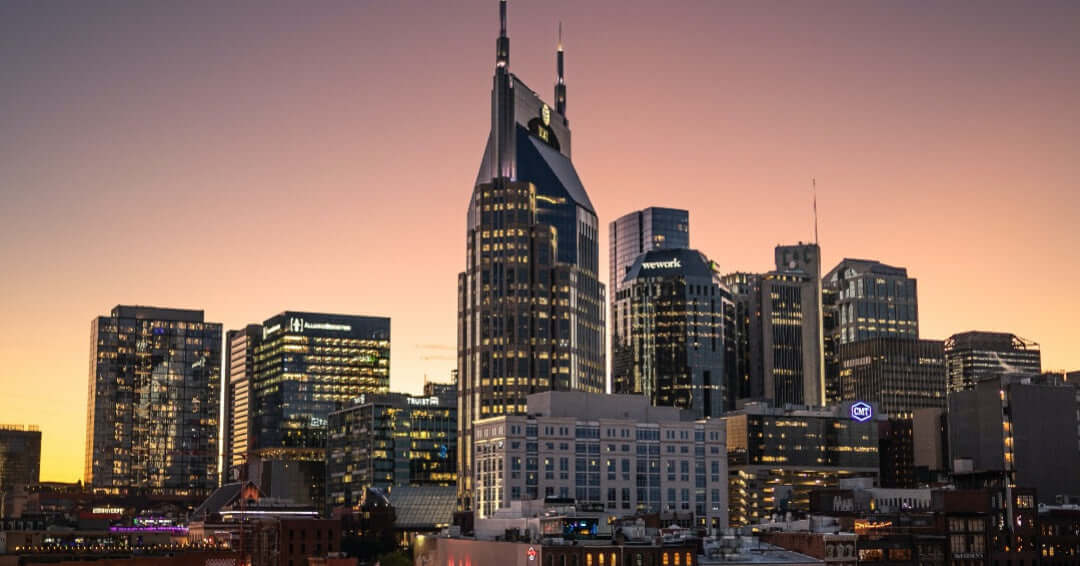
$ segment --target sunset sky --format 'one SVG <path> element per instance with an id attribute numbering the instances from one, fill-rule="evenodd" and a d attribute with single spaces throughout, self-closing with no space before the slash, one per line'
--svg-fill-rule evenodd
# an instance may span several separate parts
<path id="1" fill-rule="evenodd" d="M 445 381 L 454 365 L 457 272 L 464 266 L 466 207 L 486 139 L 497 20 L 496 1 L 58 1 L 4 0 L 0 13 L 0 423 L 40 425 L 43 431 L 43 480 L 75 481 L 82 473 L 91 319 L 121 303 L 204 309 L 208 319 L 234 329 L 287 309 L 391 316 L 392 324 L 391 388 L 417 392 L 425 377 Z M 826 270 L 845 257 L 871 258 L 906 267 L 919 282 L 922 337 L 939 339 L 968 329 L 1011 331 L 1042 344 L 1044 369 L 1080 368 L 1080 2 L 758 1 L 510 1 L 511 70 L 550 100 L 557 25 L 563 22 L 574 161 L 602 221 L 601 277 L 607 279 L 607 223 L 625 212 L 652 205 L 690 209 L 691 243 L 727 270 L 768 270 L 774 245 L 812 238 L 810 178 L 817 177 L 821 242 Z"/>

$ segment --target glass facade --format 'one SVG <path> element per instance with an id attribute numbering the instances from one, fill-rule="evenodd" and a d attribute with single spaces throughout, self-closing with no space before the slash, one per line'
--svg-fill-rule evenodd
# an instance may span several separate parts
<path id="1" fill-rule="evenodd" d="M 876 477 L 879 470 L 879 423 L 873 419 L 860 423 L 848 417 L 849 405 L 809 410 L 782 410 L 754 404 L 736 414 L 725 417 L 730 474 L 729 492 L 732 526 L 756 523 L 774 513 L 790 511 L 809 512 L 810 491 L 817 488 L 837 486 L 839 479 L 850 477 Z"/>
<path id="2" fill-rule="evenodd" d="M 689 213 L 685 210 L 656 207 L 652 207 L 626 214 L 609 224 L 609 244 L 610 248 L 609 261 L 609 286 L 612 297 L 622 287 L 622 283 L 630 268 L 639 255 L 651 250 L 666 249 L 689 248 Z"/>
<path id="3" fill-rule="evenodd" d="M 605 286 L 599 281 L 598 221 L 596 213 L 571 160 L 571 135 L 567 117 L 549 106 L 509 70 L 509 38 L 502 34 L 497 42 L 496 70 L 493 79 L 491 128 L 467 212 L 466 265 L 458 280 L 459 486 L 462 508 L 472 509 L 471 463 L 473 456 L 472 426 L 475 420 L 525 411 L 527 394 L 552 389 L 602 392 L 606 386 Z M 565 109 L 565 85 L 557 107 Z"/>
<path id="4" fill-rule="evenodd" d="M 205 496 L 217 486 L 222 325 L 204 322 L 202 311 L 130 306 L 116 306 L 109 315 L 96 318 L 91 324 L 91 355 L 85 471 L 86 484 L 109 493 L 129 493 L 136 490 L 154 494 L 186 496 Z"/>
<path id="5" fill-rule="evenodd" d="M 456 486 L 457 416 L 457 388 L 445 388 L 440 391 L 430 391 L 431 395 L 417 396 L 397 393 L 366 395 L 353 400 L 350 406 L 330 414 L 327 456 L 327 493 L 330 506 L 358 506 L 367 487 L 420 486 Z"/>
<path id="6" fill-rule="evenodd" d="M 347 402 L 363 393 L 387 392 L 389 388 L 390 342 L 390 322 L 389 318 L 323 314 L 288 311 L 266 320 L 262 326 L 263 337 L 255 350 L 255 373 L 250 392 L 256 408 L 253 425 L 255 449 L 261 457 L 268 459 L 322 460 L 325 454 L 327 417 L 337 404 Z"/>
<path id="7" fill-rule="evenodd" d="M 716 417 L 724 413 L 726 385 L 735 366 L 735 306 L 728 291 L 713 272 L 707 259 L 696 250 L 679 249 L 651 251 L 638 256 L 627 275 L 626 283 L 616 296 L 613 317 L 612 393 L 645 395 L 655 405 L 676 407 L 692 411 L 697 418 Z"/>
<path id="8" fill-rule="evenodd" d="M 893 337 L 864 340 L 839 345 L 838 356 L 839 361 L 838 390 L 839 401 L 865 401 L 877 404 L 881 411 L 891 414 L 909 413 L 920 408 L 942 408 L 946 406 L 945 362 L 942 342 L 934 340 L 915 340 Z"/>
<path id="9" fill-rule="evenodd" d="M 951 336 L 945 341 L 944 348 L 948 387 L 950 392 L 971 390 L 978 382 L 988 379 L 999 379 L 1004 377 L 1031 376 L 1041 373 L 1041 354 L 1039 345 L 1032 341 L 1007 333 L 972 331 Z"/>
<path id="10" fill-rule="evenodd" d="M 0 424 L 0 500 L 4 499 L 4 495 L 38 484 L 40 477 L 41 443 L 41 432 L 36 426 L 9 425 Z M 8 517 L 7 513 L 1 516 Z"/>

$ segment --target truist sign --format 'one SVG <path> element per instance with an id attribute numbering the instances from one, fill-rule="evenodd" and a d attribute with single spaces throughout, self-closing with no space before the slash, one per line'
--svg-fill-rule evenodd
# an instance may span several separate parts
<path id="1" fill-rule="evenodd" d="M 681 263 L 678 258 L 674 258 L 666 261 L 658 261 L 644 262 L 641 264 L 641 268 L 646 270 L 655 269 L 673 269 L 681 267 Z"/>
<path id="2" fill-rule="evenodd" d="M 858 422 L 865 422 L 871 419 L 873 415 L 872 407 L 867 403 L 861 401 L 857 401 L 850 406 L 850 415 L 852 419 Z"/>

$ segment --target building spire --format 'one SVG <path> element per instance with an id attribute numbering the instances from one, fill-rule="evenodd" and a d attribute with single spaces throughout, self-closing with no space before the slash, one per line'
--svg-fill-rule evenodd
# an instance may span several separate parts
<path id="1" fill-rule="evenodd" d="M 507 0 L 500 0 L 499 5 L 500 29 L 500 34 L 497 40 L 497 53 L 496 66 L 502 68 L 509 67 L 509 39 L 507 35 Z"/>
<path id="2" fill-rule="evenodd" d="M 566 89 L 564 77 L 564 55 L 562 41 L 562 24 L 560 20 L 558 31 L 557 56 L 557 81 L 555 87 L 555 91 L 556 111 L 565 118 L 566 114 Z"/>

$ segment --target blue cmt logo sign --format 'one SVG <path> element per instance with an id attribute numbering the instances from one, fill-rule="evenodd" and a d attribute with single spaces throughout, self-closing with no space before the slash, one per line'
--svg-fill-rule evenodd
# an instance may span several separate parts
<path id="1" fill-rule="evenodd" d="M 872 406 L 865 402 L 859 401 L 852 404 L 850 408 L 850 415 L 853 420 L 860 422 L 865 422 L 871 419 L 873 415 Z"/>

